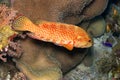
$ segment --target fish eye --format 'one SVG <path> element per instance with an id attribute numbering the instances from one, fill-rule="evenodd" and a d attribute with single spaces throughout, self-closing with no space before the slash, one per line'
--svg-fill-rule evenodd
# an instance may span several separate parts
<path id="1" fill-rule="evenodd" d="M 91 42 L 91 40 L 88 40 L 88 42 Z"/>

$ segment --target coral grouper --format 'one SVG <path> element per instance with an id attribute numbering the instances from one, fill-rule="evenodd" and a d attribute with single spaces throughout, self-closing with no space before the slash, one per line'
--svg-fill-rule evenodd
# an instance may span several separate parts
<path id="1" fill-rule="evenodd" d="M 68 49 L 68 50 L 72 50 L 74 48 L 72 47 L 82 48 L 86 48 L 91 46 L 92 44 L 92 42 L 90 38 L 86 32 L 86 31 L 81 28 L 80 27 L 68 24 L 61 23 L 55 22 L 40 21 L 35 24 L 33 24 L 31 20 L 24 16 L 19 16 L 21 17 L 16 18 L 13 23 L 13 27 L 15 30 L 22 31 L 29 31 L 30 33 L 28 35 L 33 38 L 44 41 L 49 42 L 51 42 L 60 46 L 62 46 Z"/>

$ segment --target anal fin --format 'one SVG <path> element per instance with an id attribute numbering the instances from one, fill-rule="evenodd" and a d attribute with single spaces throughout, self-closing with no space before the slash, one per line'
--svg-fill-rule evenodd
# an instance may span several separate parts
<path id="1" fill-rule="evenodd" d="M 62 46 L 71 51 L 73 49 L 73 45 L 71 44 L 63 44 Z"/>

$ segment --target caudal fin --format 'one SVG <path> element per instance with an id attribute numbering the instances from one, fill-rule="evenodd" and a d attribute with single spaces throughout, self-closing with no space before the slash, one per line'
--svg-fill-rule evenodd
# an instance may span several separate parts
<path id="1" fill-rule="evenodd" d="M 14 20 L 13 25 L 12 24 L 13 29 L 20 31 L 31 31 L 33 29 L 31 28 L 35 26 L 30 19 L 24 16 L 21 16 L 19 17 L 18 18 Z"/>

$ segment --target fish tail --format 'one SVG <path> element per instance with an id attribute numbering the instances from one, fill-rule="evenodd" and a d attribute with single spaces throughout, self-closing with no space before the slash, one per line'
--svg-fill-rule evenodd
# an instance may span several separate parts
<path id="1" fill-rule="evenodd" d="M 32 27 L 36 27 L 29 18 L 28 18 L 24 16 L 22 16 L 18 17 L 18 18 L 14 20 L 12 27 L 14 30 L 23 31 L 28 31 L 32 32 Z"/>

